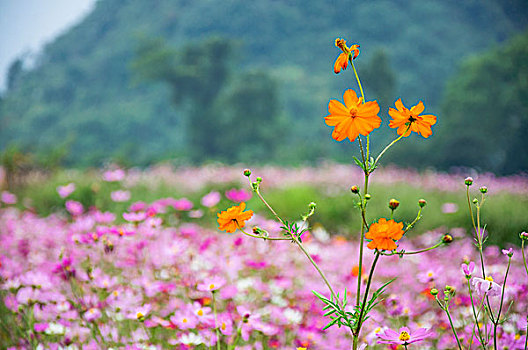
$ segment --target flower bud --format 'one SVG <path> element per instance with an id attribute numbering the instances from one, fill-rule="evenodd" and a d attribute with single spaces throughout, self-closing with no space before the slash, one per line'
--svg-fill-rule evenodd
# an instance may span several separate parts
<path id="1" fill-rule="evenodd" d="M 430 291 L 430 293 L 433 297 L 434 296 L 438 295 L 438 290 L 436 288 L 432 288 Z"/>
<path id="2" fill-rule="evenodd" d="M 366 200 L 370 200 L 371 199 L 371 195 L 369 194 L 365 194 L 365 196 L 364 196 Z"/>
<path id="3" fill-rule="evenodd" d="M 473 204 L 477 204 L 478 203 L 478 199 L 476 198 L 475 198 L 472 200 Z"/>
<path id="4" fill-rule="evenodd" d="M 251 174 L 251 170 L 249 169 L 245 169 L 243 172 L 244 176 L 249 177 Z"/>
<path id="5" fill-rule="evenodd" d="M 442 242 L 446 244 L 452 243 L 453 239 L 452 235 L 449 234 L 445 234 L 442 239 Z"/>
<path id="6" fill-rule="evenodd" d="M 465 180 L 465 185 L 467 186 L 471 186 L 473 183 L 473 178 L 471 177 L 467 177 Z"/>
<path id="7" fill-rule="evenodd" d="M 418 203 L 421 208 L 425 207 L 427 203 L 425 199 L 420 199 L 418 202 Z"/>
<path id="8" fill-rule="evenodd" d="M 262 178 L 261 177 L 257 177 L 256 180 L 256 182 L 260 184 L 262 182 Z"/>
<path id="9" fill-rule="evenodd" d="M 524 232 L 524 231 L 520 233 L 519 236 L 522 240 L 528 240 L 528 232 Z"/>
<path id="10" fill-rule="evenodd" d="M 355 185 L 350 188 L 350 189 L 352 193 L 357 194 L 359 193 L 359 187 Z"/>
<path id="11" fill-rule="evenodd" d="M 488 191 L 488 190 L 486 186 L 483 186 L 479 188 L 479 191 L 483 194 L 487 193 Z"/>
<path id="12" fill-rule="evenodd" d="M 394 199 L 390 199 L 389 204 L 389 208 L 392 210 L 394 210 L 399 206 L 400 202 L 398 200 Z"/>
<path id="13" fill-rule="evenodd" d="M 316 208 L 316 204 L 315 202 L 311 202 L 310 204 L 309 202 L 309 208 L 310 210 L 314 210 Z"/>

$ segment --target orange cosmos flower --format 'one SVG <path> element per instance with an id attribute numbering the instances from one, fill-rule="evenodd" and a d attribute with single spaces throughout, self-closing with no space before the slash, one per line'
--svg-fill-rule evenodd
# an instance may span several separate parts
<path id="1" fill-rule="evenodd" d="M 335 62 L 334 67 L 334 71 L 337 75 L 342 69 L 344 70 L 348 67 L 349 56 L 353 59 L 357 58 L 360 52 L 359 49 L 359 44 L 353 44 L 350 48 L 346 46 L 346 40 L 338 38 L 335 41 L 335 46 L 339 48 L 343 51 L 338 57 Z"/>
<path id="2" fill-rule="evenodd" d="M 217 214 L 218 216 L 217 222 L 219 223 L 219 229 L 224 230 L 228 233 L 234 233 L 238 227 L 245 227 L 245 221 L 249 220 L 253 215 L 253 211 L 251 210 L 244 212 L 246 205 L 243 201 L 240 205 L 229 208 L 227 210 Z"/>
<path id="3" fill-rule="evenodd" d="M 403 228 L 403 223 L 397 223 L 392 219 L 387 221 L 385 218 L 380 218 L 378 222 L 370 225 L 369 231 L 365 234 L 365 238 L 371 240 L 367 246 L 369 249 L 388 250 L 393 250 L 397 249 L 396 241 L 402 238 L 404 233 Z"/>
<path id="4" fill-rule="evenodd" d="M 405 133 L 404 138 L 410 135 L 412 131 L 421 134 L 424 138 L 428 138 L 432 133 L 431 126 L 435 124 L 437 117 L 433 115 L 419 115 L 424 111 L 425 107 L 421 100 L 416 106 L 413 106 L 409 111 L 403 104 L 400 97 L 395 103 L 397 109 L 389 108 L 389 115 L 393 118 L 388 125 L 392 128 L 398 128 L 396 132 L 400 135 Z"/>
<path id="5" fill-rule="evenodd" d="M 344 99 L 345 105 L 336 100 L 330 100 L 328 109 L 330 114 L 325 117 L 325 123 L 329 126 L 334 126 L 334 130 L 332 136 L 336 141 L 341 141 L 348 137 L 352 143 L 360 134 L 366 136 L 374 129 L 381 125 L 381 119 L 376 115 L 380 112 L 380 107 L 376 101 L 363 102 L 362 98 L 358 98 L 354 90 L 348 89 L 344 94 Z"/>

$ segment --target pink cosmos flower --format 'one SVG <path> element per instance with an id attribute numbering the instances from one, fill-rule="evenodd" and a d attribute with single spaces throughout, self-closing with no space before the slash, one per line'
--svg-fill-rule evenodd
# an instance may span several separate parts
<path id="1" fill-rule="evenodd" d="M 101 311 L 97 308 L 89 308 L 84 315 L 84 318 L 88 321 L 90 322 L 95 320 L 101 317 Z"/>
<path id="2" fill-rule="evenodd" d="M 405 345 L 421 341 L 433 335 L 429 330 L 424 328 L 420 328 L 416 330 L 411 332 L 409 328 L 405 327 L 399 328 L 399 333 L 391 329 L 385 329 L 375 335 L 380 339 L 377 343 Z"/>
<path id="3" fill-rule="evenodd" d="M 61 198 L 65 198 L 75 191 L 76 187 L 74 183 L 69 183 L 69 184 L 62 186 L 58 186 L 56 189 L 58 193 Z"/>
<path id="4" fill-rule="evenodd" d="M 464 263 L 462 264 L 461 265 L 462 270 L 466 276 L 471 276 L 472 272 L 473 273 L 475 266 L 474 262 L 470 262 L 469 264 Z"/>
<path id="5" fill-rule="evenodd" d="M 120 169 L 115 169 L 117 170 L 109 170 L 105 172 L 104 172 L 102 177 L 104 181 L 111 182 L 115 182 L 123 180 L 125 176 L 125 174 L 124 170 Z"/>
<path id="6" fill-rule="evenodd" d="M 458 210 L 458 205 L 455 203 L 444 203 L 441 208 L 442 212 L 446 214 L 456 213 Z"/>
<path id="7" fill-rule="evenodd" d="M 185 312 L 179 312 L 174 315 L 170 317 L 170 321 L 180 329 L 182 330 L 195 328 L 197 326 L 198 322 L 197 318 L 191 313 Z"/>
<path id="8" fill-rule="evenodd" d="M 252 195 L 251 193 L 243 189 L 238 190 L 234 188 L 235 189 L 228 190 L 225 194 L 228 199 L 234 202 L 245 202 L 251 199 Z"/>
<path id="9" fill-rule="evenodd" d="M 186 198 L 181 198 L 183 199 L 176 200 L 172 203 L 171 204 L 175 210 L 182 211 L 188 211 L 192 209 L 193 207 L 193 203 L 189 200 Z"/>
<path id="10" fill-rule="evenodd" d="M 152 310 L 152 306 L 150 304 L 146 304 L 142 306 L 137 308 L 132 312 L 127 315 L 128 320 L 129 319 L 136 319 L 134 320 L 144 321 L 146 317 L 150 312 Z"/>
<path id="11" fill-rule="evenodd" d="M 83 213 L 84 209 L 81 203 L 73 200 L 67 200 L 65 204 L 66 209 L 71 215 L 76 216 L 80 215 Z"/>
<path id="12" fill-rule="evenodd" d="M 7 191 L 2 191 L 0 200 L 6 204 L 16 204 L 17 200 L 17 196 Z"/>
<path id="13" fill-rule="evenodd" d="M 120 190 L 115 191 L 111 192 L 111 197 L 112 201 L 117 202 L 125 202 L 129 200 L 130 200 L 131 196 L 130 191 Z"/>
<path id="14" fill-rule="evenodd" d="M 509 257 L 513 256 L 513 248 L 508 248 L 510 249 L 502 249 L 502 253 L 505 255 L 509 256 Z"/>
<path id="15" fill-rule="evenodd" d="M 125 220 L 131 222 L 137 222 L 145 220 L 147 216 L 145 212 L 126 212 L 122 214 L 122 215 Z"/>
<path id="16" fill-rule="evenodd" d="M 34 327 L 35 332 L 43 332 L 47 330 L 49 326 L 49 324 L 47 323 L 36 323 L 35 322 Z"/>
<path id="17" fill-rule="evenodd" d="M 201 204 L 207 207 L 212 207 L 214 206 L 220 201 L 221 197 L 220 193 L 216 191 L 211 191 L 213 192 L 210 192 L 204 196 L 203 196 L 201 200 Z"/>
<path id="18" fill-rule="evenodd" d="M 492 276 L 487 276 L 486 279 L 479 278 L 474 276 L 471 282 L 474 288 L 481 297 L 485 296 L 486 294 L 491 297 L 496 296 L 500 296 L 502 292 L 502 287 L 498 284 L 494 282 Z"/>
<path id="19" fill-rule="evenodd" d="M 94 218 L 97 223 L 111 223 L 116 219 L 116 215 L 110 212 L 106 212 L 96 211 L 94 214 Z"/>
<path id="20" fill-rule="evenodd" d="M 224 278 L 220 277 L 215 277 L 211 278 L 208 278 L 204 279 L 202 283 L 198 284 L 197 289 L 200 291 L 208 292 L 212 292 L 217 290 L 221 288 L 221 287 L 225 285 L 226 281 Z"/>

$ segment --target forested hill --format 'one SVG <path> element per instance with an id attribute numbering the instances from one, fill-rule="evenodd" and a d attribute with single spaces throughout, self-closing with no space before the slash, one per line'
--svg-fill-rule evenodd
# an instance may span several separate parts
<path id="1" fill-rule="evenodd" d="M 362 53 L 357 60 L 357 67 L 366 87 L 367 98 L 380 101 L 386 122 L 386 109 L 399 96 L 409 105 L 424 99 L 428 112 L 439 114 L 446 83 L 465 57 L 490 50 L 526 28 L 528 7 L 526 1 L 435 0 L 423 1 L 360 1 L 277 0 L 257 1 L 235 0 L 99 0 L 92 12 L 79 24 L 47 46 L 33 69 L 28 70 L 19 62 L 13 62 L 8 77 L 8 89 L 0 101 L 0 149 L 12 145 L 37 153 L 60 147 L 68 148 L 67 165 L 94 165 L 110 159 L 125 160 L 133 164 L 144 164 L 168 158 L 203 160 L 211 157 L 222 160 L 312 160 L 341 152 L 342 148 L 329 141 L 330 129 L 322 122 L 329 98 L 341 98 L 344 88 L 355 87 L 352 72 L 333 77 L 332 66 L 338 53 L 333 41 L 338 36 L 361 44 Z"/>

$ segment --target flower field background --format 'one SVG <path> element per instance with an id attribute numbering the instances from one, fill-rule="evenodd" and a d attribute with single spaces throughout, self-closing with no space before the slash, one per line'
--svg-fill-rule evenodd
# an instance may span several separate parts
<path id="1" fill-rule="evenodd" d="M 63 171 L 50 178 L 35 174 L 25 178 L 25 185 L 12 193 L 3 192 L 0 213 L 0 274 L 2 279 L 0 324 L 1 348 L 150 348 L 207 349 L 217 344 L 216 324 L 222 349 L 227 349 L 237 341 L 236 349 L 350 349 L 351 335 L 336 327 L 321 331 L 328 321 L 323 317 L 322 304 L 312 293 L 314 289 L 327 295 L 325 287 L 314 268 L 306 263 L 306 258 L 290 241 L 274 242 L 250 238 L 241 233 L 227 234 L 217 229 L 216 214 L 220 209 L 243 202 L 256 213 L 245 225 L 264 229 L 273 237 L 281 233 L 280 224 L 267 215 L 251 191 L 239 167 L 210 166 L 177 169 L 161 166 L 147 171 L 114 169 L 101 172 Z M 420 197 L 427 200 L 422 220 L 398 242 L 399 249 L 416 250 L 441 242 L 444 235 L 450 232 L 454 241 L 426 254 L 383 257 L 377 267 L 373 290 L 395 277 L 364 325 L 361 341 L 371 349 L 395 348 L 395 345 L 378 344 L 380 332 L 407 326 L 412 330 L 425 327 L 431 331 L 427 338 L 409 346 L 415 349 L 455 349 L 456 343 L 446 317 L 429 291 L 449 285 L 454 291 L 450 311 L 460 340 L 466 349 L 471 339 L 477 349 L 467 282 L 461 263 L 478 260 L 465 200 L 464 176 L 382 167 L 372 177 L 369 220 L 388 215 L 389 198 L 396 198 L 403 204 L 394 214 L 398 221 L 409 222 L 414 218 Z M 338 291 L 348 290 L 347 295 L 352 300 L 357 279 L 367 280 L 366 271 L 358 275 L 358 243 L 355 239 L 359 222 L 349 188 L 361 180 L 362 172 L 352 167 L 328 163 L 318 167 L 302 168 L 265 167 L 253 170 L 264 178 L 261 187 L 270 203 L 287 218 L 300 221 L 299 209 L 314 201 L 319 205 L 310 221 L 311 229 L 303 235 L 304 246 Z M 483 215 L 490 242 L 497 243 L 485 249 L 486 270 L 502 286 L 508 258 L 500 249 L 512 248 L 513 254 L 504 299 L 509 319 L 499 327 L 498 337 L 502 349 L 523 349 L 525 345 L 528 280 L 520 257 L 519 232 L 526 230 L 525 214 L 528 208 L 528 179 L 524 177 L 498 177 L 488 174 L 473 174 L 476 184 L 488 186 L 489 194 Z M 370 265 L 375 255 L 366 251 L 365 264 Z M 499 300 L 491 298 L 492 308 L 496 308 Z"/>

